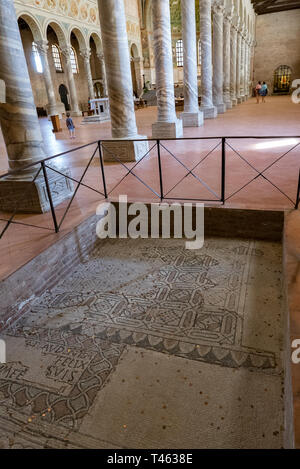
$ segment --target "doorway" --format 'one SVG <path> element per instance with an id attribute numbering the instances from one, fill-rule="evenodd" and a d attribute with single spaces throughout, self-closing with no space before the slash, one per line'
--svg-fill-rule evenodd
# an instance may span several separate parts
<path id="1" fill-rule="evenodd" d="M 65 110 L 68 111 L 70 110 L 70 105 L 68 99 L 68 91 L 65 85 L 63 84 L 62 83 L 59 87 L 59 92 L 61 100 L 61 101 L 64 105 L 65 106 Z"/>
<path id="2" fill-rule="evenodd" d="M 282 65 L 275 70 L 274 75 L 274 93 L 289 94 L 290 91 L 291 81 L 292 72 L 290 67 L 285 65 Z"/>

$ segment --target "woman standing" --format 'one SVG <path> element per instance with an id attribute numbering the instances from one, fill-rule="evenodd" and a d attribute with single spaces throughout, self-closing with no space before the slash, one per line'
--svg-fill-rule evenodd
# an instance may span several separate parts
<path id="1" fill-rule="evenodd" d="M 262 98 L 262 103 L 266 103 L 265 98 L 268 93 L 268 88 L 266 83 L 264 81 L 261 87 L 260 94 Z"/>

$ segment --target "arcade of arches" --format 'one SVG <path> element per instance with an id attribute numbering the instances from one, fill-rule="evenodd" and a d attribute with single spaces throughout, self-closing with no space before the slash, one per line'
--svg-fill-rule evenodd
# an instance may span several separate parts
<path id="1" fill-rule="evenodd" d="M 240 0 L 0 0 L 0 303 L 0 448 L 300 448 L 300 372 L 290 344 L 300 339 L 300 53 L 296 46 L 300 39 L 300 2 L 273 2 Z M 201 250 L 189 250 L 182 239 L 122 239 L 98 239 L 98 220 L 107 213 L 98 204 L 112 200 L 120 213 L 125 213 L 117 198 L 124 193 L 131 202 L 177 202 L 173 216 L 168 218 L 174 232 L 178 203 L 205 201 L 205 240 Z M 138 232 L 150 214 L 134 206 L 131 213 L 139 213 Z M 71 117 L 76 130 L 69 133 L 66 117 Z"/>

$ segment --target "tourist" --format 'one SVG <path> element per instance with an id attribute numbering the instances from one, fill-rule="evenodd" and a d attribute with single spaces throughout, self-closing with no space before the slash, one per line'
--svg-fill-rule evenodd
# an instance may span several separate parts
<path id="1" fill-rule="evenodd" d="M 66 125 L 69 131 L 70 138 L 75 138 L 75 127 L 72 118 L 70 117 L 70 113 L 68 112 L 67 114 Z"/>
<path id="2" fill-rule="evenodd" d="M 261 88 L 262 88 L 261 81 L 259 81 L 255 88 L 255 92 L 257 104 L 259 104 L 259 100 Z"/>
<path id="3" fill-rule="evenodd" d="M 266 82 L 263 82 L 263 83 L 260 90 L 260 95 L 262 98 L 262 103 L 266 103 L 265 98 L 268 93 L 268 88 Z"/>

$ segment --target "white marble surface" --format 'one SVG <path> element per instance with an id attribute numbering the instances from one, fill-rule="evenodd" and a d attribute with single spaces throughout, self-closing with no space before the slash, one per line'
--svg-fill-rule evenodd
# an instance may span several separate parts
<path id="1" fill-rule="evenodd" d="M 230 62 L 230 92 L 232 105 L 234 106 L 237 104 L 236 87 L 237 59 L 237 30 L 234 24 L 231 24 L 230 48 L 231 49 Z"/>
<path id="2" fill-rule="evenodd" d="M 18 169 L 23 166 L 45 157 L 42 138 L 41 134 L 29 76 L 15 11 L 13 1 L 11 0 L 1 0 L 0 5 L 0 79 L 4 80 L 6 87 L 6 104 L 0 104 L 0 121 L 8 156 L 9 168 L 14 169 Z"/>
<path id="3" fill-rule="evenodd" d="M 157 122 L 152 127 L 152 137 L 159 138 L 174 136 L 174 128 L 177 137 L 182 136 L 182 122 L 177 119 L 175 109 L 174 83 L 173 74 L 172 46 L 171 37 L 170 12 L 169 0 L 152 0 L 153 37 L 154 57 L 155 61 L 156 81 L 156 87 L 158 114 Z M 169 134 L 168 127 L 171 129 Z"/>
<path id="4" fill-rule="evenodd" d="M 58 111 L 54 88 L 48 59 L 48 41 L 42 41 L 36 41 L 36 43 L 41 60 L 43 69 L 43 75 L 48 101 L 48 116 L 55 115 L 59 115 L 59 111 Z"/>
<path id="5" fill-rule="evenodd" d="M 211 21 L 212 9 L 212 0 L 199 0 L 200 12 L 200 30 L 201 52 L 201 106 L 200 108 L 203 112 L 205 118 L 215 118 L 217 115 L 217 110 L 213 104 L 212 79 L 212 25 Z"/>
<path id="6" fill-rule="evenodd" d="M 231 42 L 230 44 L 231 36 L 231 17 L 227 15 L 224 16 L 223 35 L 224 59 L 224 68 L 223 66 L 224 73 L 223 92 L 223 96 L 224 102 L 226 106 L 226 110 L 232 108 L 231 96 L 230 87 L 230 81 L 231 59 Z"/>
<path id="7" fill-rule="evenodd" d="M 223 81 L 224 77 L 223 70 L 223 63 L 224 55 L 223 46 L 223 27 L 224 5 L 223 1 L 215 1 L 213 5 L 213 103 L 217 108 L 218 114 L 226 112 L 226 107 L 223 100 Z"/>
<path id="8" fill-rule="evenodd" d="M 79 107 L 77 94 L 74 77 L 73 74 L 71 61 L 70 57 L 71 51 L 72 50 L 70 45 L 69 45 L 62 48 L 61 49 L 62 54 L 64 59 L 65 69 L 65 70 L 67 77 L 69 87 L 69 91 L 71 104 L 71 114 L 75 116 L 80 116 L 81 114 Z"/>
<path id="9" fill-rule="evenodd" d="M 101 80 L 103 88 L 103 95 L 104 97 L 108 96 L 107 85 L 106 73 L 105 66 L 104 57 L 103 53 L 97 53 L 97 57 L 100 63 L 101 73 Z"/>
<path id="10" fill-rule="evenodd" d="M 90 49 L 80 50 L 80 55 L 83 57 L 84 63 L 85 74 L 86 76 L 88 86 L 89 94 L 90 99 L 93 99 L 95 96 L 93 83 L 91 70 L 90 61 L 90 57 L 91 53 Z"/>

